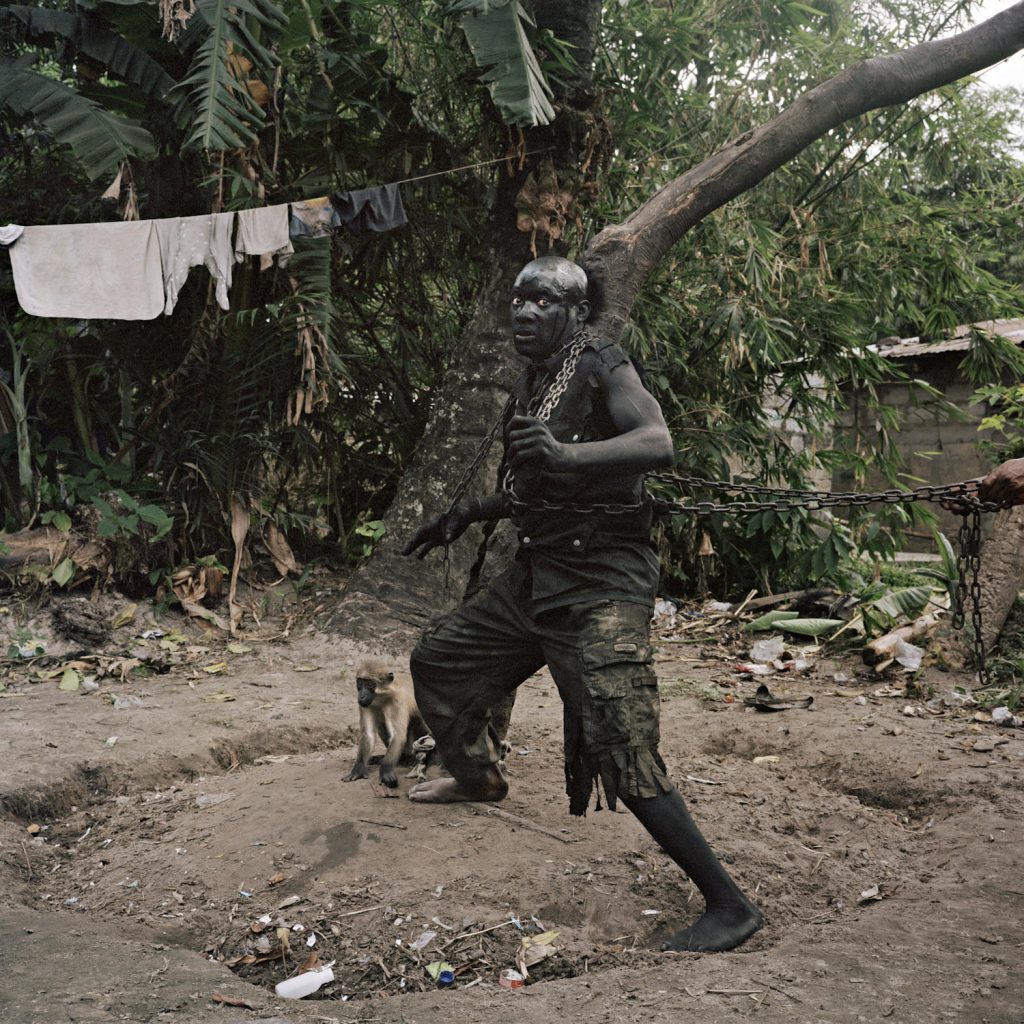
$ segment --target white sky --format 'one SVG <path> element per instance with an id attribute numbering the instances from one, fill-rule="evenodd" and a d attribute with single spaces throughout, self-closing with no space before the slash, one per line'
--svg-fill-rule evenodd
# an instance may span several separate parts
<path id="1" fill-rule="evenodd" d="M 1024 52 L 1019 52 L 1010 58 L 982 72 L 977 76 L 981 82 L 994 87 L 1016 86 L 1024 88 Z M 1018 0 L 984 0 L 978 7 L 975 23 L 978 23 L 1012 6 Z"/>

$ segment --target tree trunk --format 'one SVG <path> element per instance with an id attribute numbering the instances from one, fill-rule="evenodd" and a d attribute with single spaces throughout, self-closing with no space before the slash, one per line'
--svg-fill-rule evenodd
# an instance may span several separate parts
<path id="1" fill-rule="evenodd" d="M 590 245 L 582 260 L 604 293 L 604 310 L 593 324 L 605 337 L 619 337 L 643 284 L 682 236 L 711 212 L 752 187 L 828 131 L 866 111 L 903 102 L 986 67 L 1024 48 L 1024 0 L 965 33 L 860 62 L 799 97 L 788 109 L 754 131 L 747 132 L 661 189 L 622 223 L 605 228 Z M 411 563 L 395 553 L 417 524 L 443 510 L 451 490 L 502 405 L 512 373 L 506 319 L 508 289 L 526 256 L 522 236 L 515 238 L 513 206 L 506 190 L 505 203 L 496 205 L 490 227 L 503 244 L 493 248 L 493 267 L 465 336 L 460 363 L 438 395 L 425 439 L 386 519 L 387 539 L 355 576 L 333 623 L 348 632 L 400 647 L 434 615 L 452 606 L 462 595 L 477 553 L 478 529 L 452 548 L 451 592 L 443 596 L 437 555 L 422 563 Z M 542 0 L 536 7 L 539 26 L 578 33 L 576 57 L 584 71 L 563 97 L 579 109 L 584 108 L 600 3 Z M 554 143 L 556 162 L 570 169 L 579 156 L 573 144 L 581 138 L 570 112 L 564 109 L 552 126 L 527 132 L 527 150 Z M 473 495 L 492 490 L 496 452 L 474 484 Z"/>
<path id="2" fill-rule="evenodd" d="M 1024 584 L 1024 505 L 999 512 L 994 520 L 991 534 L 982 546 L 979 576 L 981 591 L 982 641 L 986 652 L 992 649 L 1021 588 Z"/>
<path id="3" fill-rule="evenodd" d="M 488 246 L 487 257 L 491 269 L 477 303 L 476 311 L 465 332 L 461 357 L 435 398 L 419 452 L 403 479 L 385 521 L 386 531 L 369 560 L 354 575 L 341 602 L 327 624 L 344 634 L 368 639 L 386 650 L 405 650 L 431 619 L 455 606 L 462 597 L 483 537 L 480 525 L 473 526 L 450 549 L 449 584 L 446 588 L 439 551 L 422 560 L 401 556 L 400 551 L 419 525 L 446 510 L 456 486 L 504 405 L 515 370 L 514 351 L 508 341 L 508 295 L 517 270 L 529 257 L 525 236 L 507 230 L 491 233 L 506 245 Z M 474 478 L 468 495 L 480 496 L 494 491 L 501 444 L 496 444 Z"/>

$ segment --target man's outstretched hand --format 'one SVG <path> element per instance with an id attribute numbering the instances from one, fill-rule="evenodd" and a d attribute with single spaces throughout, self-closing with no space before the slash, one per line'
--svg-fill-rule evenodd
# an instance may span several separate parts
<path id="1" fill-rule="evenodd" d="M 980 481 L 978 495 L 981 501 L 1001 502 L 1010 505 L 1024 504 L 1024 457 L 1003 462 Z"/>
<path id="2" fill-rule="evenodd" d="M 453 542 L 464 533 L 473 520 L 470 505 L 460 502 L 450 514 L 443 514 L 419 528 L 410 540 L 401 550 L 401 554 L 407 556 L 415 554 L 421 560 L 433 549 Z"/>

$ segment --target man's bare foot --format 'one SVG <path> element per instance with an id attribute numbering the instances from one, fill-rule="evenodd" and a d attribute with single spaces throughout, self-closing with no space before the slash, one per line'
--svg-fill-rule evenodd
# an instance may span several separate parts
<path id="1" fill-rule="evenodd" d="M 488 777 L 471 784 L 461 782 L 448 776 L 418 783 L 409 790 L 408 798 L 415 802 L 438 803 L 489 801 L 500 801 L 507 795 L 508 786 L 499 773 L 495 772 L 496 778 Z"/>
<path id="2" fill-rule="evenodd" d="M 661 949 L 668 951 L 720 952 L 737 947 L 762 927 L 763 919 L 761 912 L 750 903 L 744 905 L 710 908 L 691 926 L 674 934 L 662 944 Z"/>

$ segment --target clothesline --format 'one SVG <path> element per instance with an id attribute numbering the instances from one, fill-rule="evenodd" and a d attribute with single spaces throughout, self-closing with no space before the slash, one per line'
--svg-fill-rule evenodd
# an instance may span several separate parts
<path id="1" fill-rule="evenodd" d="M 293 251 L 292 238 L 329 235 L 342 226 L 356 236 L 389 231 L 408 222 L 397 183 L 290 203 L 233 212 L 173 218 L 63 225 L 9 226 L 0 229 L 0 245 L 9 250 L 17 298 L 23 310 L 31 315 L 80 319 L 151 320 L 162 312 L 171 314 L 192 266 L 205 265 L 214 279 L 217 303 L 227 311 L 234 264 L 259 255 L 263 270 L 277 257 L 281 265 Z"/>
<path id="2" fill-rule="evenodd" d="M 329 235 L 342 226 L 357 236 L 387 231 L 408 223 L 398 186 L 501 163 L 510 158 L 505 156 L 407 178 L 388 184 L 305 200 L 225 213 L 171 218 L 79 224 L 0 227 L 0 247 L 9 250 L 17 297 L 22 309 L 31 315 L 80 319 L 148 320 L 172 312 L 192 266 L 205 265 L 214 279 L 216 298 L 222 309 L 228 310 L 233 264 L 258 255 L 264 270 L 277 258 L 282 266 L 293 251 L 292 238 Z M 527 157 L 549 151 L 549 147 L 521 154 Z"/>
<path id="3" fill-rule="evenodd" d="M 501 157 L 448 169 L 428 173 L 417 176 L 399 180 L 396 184 L 406 184 L 424 180 L 431 178 L 480 168 L 508 161 L 511 158 L 507 155 Z M 522 154 L 523 157 L 539 154 L 545 152 L 550 152 L 551 146 L 546 148 L 530 151 Z"/>

